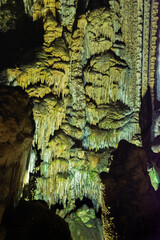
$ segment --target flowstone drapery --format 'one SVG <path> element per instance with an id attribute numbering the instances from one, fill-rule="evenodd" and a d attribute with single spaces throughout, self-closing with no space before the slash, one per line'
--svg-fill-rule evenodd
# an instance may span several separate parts
<path id="1" fill-rule="evenodd" d="M 33 102 L 33 116 L 35 124 L 35 133 L 30 155 L 28 171 L 26 175 L 27 185 L 26 189 L 31 189 L 28 198 L 45 200 L 49 205 L 60 204 L 65 208 L 62 215 L 64 216 L 75 208 L 76 199 L 82 200 L 86 198 L 92 200 L 93 206 L 97 211 L 102 205 L 101 181 L 99 175 L 103 171 L 107 172 L 109 168 L 108 164 L 111 158 L 111 152 L 116 149 L 120 140 L 124 139 L 139 146 L 144 144 L 147 149 L 149 136 L 145 133 L 150 131 L 150 123 L 144 121 L 146 109 L 142 109 L 144 100 L 149 90 L 152 109 L 147 110 L 150 117 L 154 111 L 155 91 L 155 71 L 158 1 L 126 0 L 93 1 L 63 0 L 37 0 L 33 2 L 29 0 L 10 2 L 6 0 L 0 2 L 1 9 L 0 18 L 4 20 L 0 25 L 1 31 L 1 54 L 5 59 L 5 48 L 7 52 L 7 36 L 14 36 L 13 48 L 16 43 L 16 48 L 10 49 L 11 53 L 7 55 L 10 62 L 4 61 L 1 67 L 0 79 L 3 85 L 20 86 L 26 91 Z M 21 34 L 20 29 L 23 29 L 26 39 L 31 34 L 33 41 L 26 43 Z"/>

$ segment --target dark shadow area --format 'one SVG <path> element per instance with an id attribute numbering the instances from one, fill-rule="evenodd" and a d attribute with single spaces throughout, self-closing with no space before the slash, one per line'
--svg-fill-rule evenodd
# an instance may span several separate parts
<path id="1" fill-rule="evenodd" d="M 6 68 L 10 68 L 19 66 L 19 65 L 31 63 L 35 60 L 36 54 L 35 50 L 43 44 L 43 24 L 42 19 L 40 19 L 34 22 L 30 16 L 24 13 L 24 8 L 23 3 L 19 1 L 15 7 L 13 7 L 17 9 L 13 9 L 16 15 L 15 25 L 15 29 L 10 29 L 6 32 L 0 31 L 0 71 L 4 70 Z"/>
<path id="2" fill-rule="evenodd" d="M 86 1 L 84 0 L 78 0 L 77 5 L 75 19 L 73 26 L 72 35 L 77 27 L 77 23 L 79 16 L 85 14 L 87 9 L 86 10 L 87 5 L 86 7 Z"/>
<path id="3" fill-rule="evenodd" d="M 7 230 L 6 239 L 7 240 L 13 239 L 18 240 L 29 240 L 27 239 L 34 240 L 71 240 L 70 231 L 68 225 L 62 218 L 57 215 L 51 210 L 50 211 L 47 205 L 44 201 L 28 201 L 28 202 L 21 200 L 17 208 L 11 208 L 6 211 L 4 215 L 2 224 L 4 225 Z"/>
<path id="4" fill-rule="evenodd" d="M 152 165 L 151 162 L 152 157 L 151 144 L 151 135 L 152 117 L 152 109 L 151 94 L 149 86 L 148 89 L 145 95 L 142 100 L 141 107 L 139 115 L 139 123 L 141 128 L 142 144 L 147 154 L 148 158 L 148 165 L 149 169 Z"/>
<path id="5" fill-rule="evenodd" d="M 37 186 L 36 185 L 36 181 L 37 177 L 40 177 L 40 171 L 39 171 L 35 173 L 29 173 L 29 183 L 27 184 L 23 187 L 23 194 L 22 199 L 26 199 L 31 201 L 32 200 L 34 199 L 34 194 Z"/>
<path id="6" fill-rule="evenodd" d="M 91 10 L 91 11 L 95 9 L 105 7 L 109 9 L 110 8 L 109 1 L 107 0 L 89 0 L 88 6 L 87 10 Z"/>
<path id="7" fill-rule="evenodd" d="M 34 131 L 34 125 L 32 107 L 32 103 L 28 96 L 26 92 L 19 87 L 15 87 L 3 86 L 1 84 L 0 89 L 0 224 L 4 212 L 6 208 L 10 205 L 14 205 L 18 200 L 20 193 L 21 195 L 23 184 L 23 180 L 25 173 L 27 169 L 27 163 L 30 150 L 32 143 Z M 5 239 L 1 237 L 1 230 L 0 232 L 0 239 Z"/>
<path id="8" fill-rule="evenodd" d="M 41 158 L 41 150 L 39 149 L 38 148 L 37 144 L 35 144 L 35 149 L 37 154 L 37 158 L 35 159 L 37 159 L 35 163 L 35 167 L 41 166 L 40 165 L 43 161 Z"/>
<path id="9" fill-rule="evenodd" d="M 100 177 L 101 177 L 102 182 L 105 186 L 105 192 L 104 190 L 106 207 L 109 209 L 110 213 L 107 217 L 109 218 L 113 218 L 113 223 L 115 227 L 115 231 L 118 235 L 118 240 L 160 240 L 160 210 L 158 200 L 155 192 L 151 185 L 147 171 L 147 158 L 144 149 L 131 144 L 124 140 L 119 143 L 118 149 L 113 153 L 113 161 L 112 161 L 109 173 L 102 173 Z"/>
<path id="10" fill-rule="evenodd" d="M 76 211 L 80 208 L 85 204 L 86 205 L 90 208 L 93 208 L 94 210 L 94 206 L 92 200 L 88 199 L 90 198 L 85 197 L 84 196 L 82 200 L 78 199 L 80 198 L 76 199 L 75 203 L 76 207 L 75 211 Z M 96 217 L 101 219 L 101 209 L 100 207 L 97 213 L 95 210 Z"/>
<path id="11" fill-rule="evenodd" d="M 76 210 L 80 208 L 85 204 L 86 205 L 90 208 L 94 208 L 92 201 L 93 200 L 88 199 L 90 198 L 83 197 L 83 199 L 82 200 L 78 199 L 80 198 L 76 199 L 75 203 L 76 207 Z"/>
<path id="12" fill-rule="evenodd" d="M 56 214 L 56 210 L 63 210 L 64 208 L 63 204 L 61 203 L 57 203 L 51 206 L 52 212 L 53 210 Z"/>
<path id="13" fill-rule="evenodd" d="M 77 7 L 76 15 L 79 16 L 83 14 L 85 14 L 86 10 L 86 0 L 78 0 Z"/>

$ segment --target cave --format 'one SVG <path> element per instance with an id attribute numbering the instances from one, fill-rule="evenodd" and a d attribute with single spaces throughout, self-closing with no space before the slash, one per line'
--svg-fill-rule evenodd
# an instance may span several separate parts
<path id="1" fill-rule="evenodd" d="M 0 240 L 22 240 L 29 239 L 39 240 L 43 239 L 52 240 L 160 240 L 160 85 L 160 5 L 158 0 L 33 0 L 0 0 Z"/>

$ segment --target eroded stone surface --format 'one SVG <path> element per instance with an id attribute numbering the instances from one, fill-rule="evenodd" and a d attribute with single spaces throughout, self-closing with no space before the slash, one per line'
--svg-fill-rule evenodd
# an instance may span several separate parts
<path id="1" fill-rule="evenodd" d="M 67 215 L 66 221 L 68 222 L 72 236 L 72 239 L 75 240 L 85 240 L 86 238 L 88 239 L 99 240 L 103 239 L 102 227 L 102 223 L 100 219 L 97 218 L 95 214 L 95 210 L 93 208 L 89 208 L 85 205 L 82 206 L 82 207 L 78 209 L 75 213 L 71 213 L 68 217 Z"/>
<path id="2" fill-rule="evenodd" d="M 0 91 L 0 193 L 0 223 L 5 207 L 12 203 L 12 204 L 17 200 L 21 193 L 23 185 L 23 180 L 25 172 L 27 169 L 27 161 L 32 142 L 33 134 L 33 129 L 34 125 L 32 121 L 31 116 L 32 111 L 30 103 L 26 93 L 19 88 L 5 87 L 0 86 Z"/>

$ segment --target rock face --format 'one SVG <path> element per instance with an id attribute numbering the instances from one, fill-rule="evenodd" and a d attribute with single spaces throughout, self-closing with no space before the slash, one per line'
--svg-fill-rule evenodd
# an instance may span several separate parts
<path id="1" fill-rule="evenodd" d="M 25 240 L 29 239 L 34 240 L 34 239 L 38 240 L 43 240 L 44 238 L 47 240 L 51 239 L 52 240 L 63 240 L 63 239 L 67 240 L 71 240 L 71 237 L 68 225 L 65 221 L 53 212 L 50 210 L 48 208 L 43 202 L 38 201 L 22 202 L 24 201 L 20 202 L 18 207 L 12 211 L 10 210 L 8 214 L 4 217 L 4 223 L 7 230 L 6 240 L 14 239 L 19 240 L 23 239 Z"/>
<path id="2" fill-rule="evenodd" d="M 131 240 L 133 239 L 158 240 L 160 236 L 159 226 L 160 212 L 160 208 L 156 194 L 156 193 L 151 185 L 149 177 L 147 171 L 147 160 L 146 155 L 144 149 L 135 146 L 125 141 L 120 141 L 118 148 L 114 153 L 113 161 L 111 165 L 109 173 L 105 173 L 101 174 L 102 181 L 104 185 L 104 194 L 105 204 L 103 205 L 103 209 L 104 231 L 105 239 L 127 239 Z"/>
<path id="3" fill-rule="evenodd" d="M 34 2 L 29 0 L 19 1 L 0 0 L 0 19 L 5 20 L 0 22 L 0 54 L 2 58 L 0 62 L 0 73 L 1 85 L 19 86 L 25 90 L 33 101 L 33 116 L 35 124 L 35 132 L 29 159 L 28 174 L 25 191 L 25 197 L 30 200 L 37 199 L 45 200 L 49 205 L 62 204 L 64 208 L 63 216 L 75 210 L 75 203 L 77 199 L 83 200 L 84 196 L 91 199 L 96 211 L 102 206 L 101 183 L 99 173 L 108 171 L 111 158 L 111 152 L 116 149 L 120 140 L 124 139 L 139 146 L 146 142 L 145 149 L 149 148 L 148 139 L 151 123 L 145 123 L 142 104 L 149 89 L 150 93 L 149 98 L 152 108 L 148 115 L 152 116 L 154 110 L 155 90 L 155 68 L 158 1 L 120 0 L 67 0 L 35 0 Z"/>
<path id="4" fill-rule="evenodd" d="M 102 227 L 102 223 L 100 219 L 96 217 L 95 212 L 96 211 L 92 208 L 89 208 L 88 206 L 84 204 L 83 206 L 79 208 L 76 212 L 72 213 L 65 218 L 69 225 L 72 237 L 73 240 L 83 240 L 88 239 L 99 240 L 103 239 Z"/>
<path id="5" fill-rule="evenodd" d="M 33 136 L 33 127 L 34 125 L 31 116 L 32 110 L 30 102 L 29 104 L 29 99 L 26 93 L 19 88 L 5 87 L 0 86 L 0 91 L 0 193 L 0 223 L 5 207 L 16 202 L 22 191 L 24 175 L 27 169 L 27 163 L 28 157 L 31 147 Z"/>

